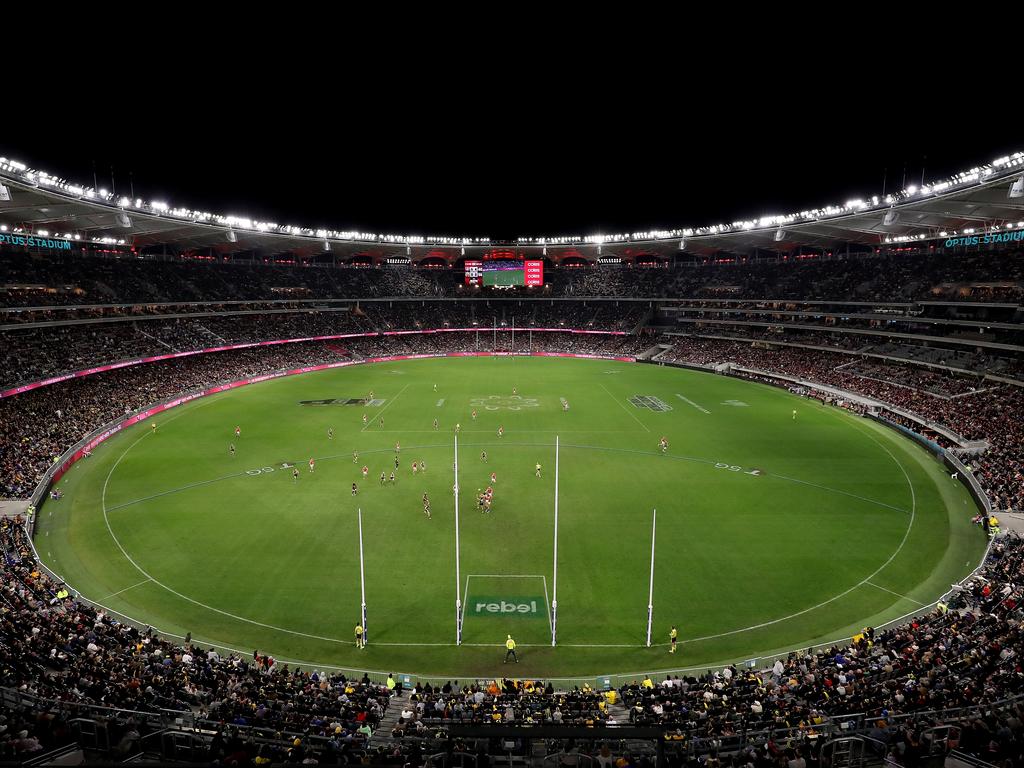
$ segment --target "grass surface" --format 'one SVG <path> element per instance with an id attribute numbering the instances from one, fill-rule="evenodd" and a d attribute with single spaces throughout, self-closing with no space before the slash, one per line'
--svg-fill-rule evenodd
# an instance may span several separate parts
<path id="1" fill-rule="evenodd" d="M 847 637 L 866 624 L 877 625 L 927 605 L 977 564 L 986 543 L 969 522 L 974 507 L 966 491 L 924 450 L 885 427 L 766 386 L 693 371 L 604 361 L 527 358 L 461 358 L 364 365 L 265 382 L 189 403 L 157 417 L 158 431 L 141 424 L 110 439 L 60 481 L 67 497 L 43 505 L 36 541 L 42 560 L 88 598 L 159 629 L 251 653 L 253 648 L 301 662 L 424 676 L 486 677 L 501 673 L 505 634 L 520 643 L 519 675 L 580 678 L 670 669 L 765 655 L 786 648 Z M 351 640 L 360 605 L 357 507 L 363 510 L 369 648 L 357 652 Z M 559 438 L 558 642 L 550 648 L 556 434 Z M 658 509 L 653 648 L 644 648 L 652 515 Z M 459 422 L 461 570 L 455 579 L 454 423 Z M 480 514 L 474 497 L 497 474 L 493 513 Z M 373 390 L 375 405 L 299 405 L 304 400 L 363 398 Z M 463 646 L 455 648 L 456 595 L 466 599 Z M 640 409 L 629 401 L 636 395 L 657 398 L 673 410 Z M 394 469 L 395 442 L 401 442 L 396 484 L 380 487 L 378 476 Z M 670 657 L 666 643 L 670 624 L 680 626 L 681 652 Z M 422 514 L 422 493 L 431 497 L 432 520 Z M 426 461 L 427 473 L 412 475 L 411 461 Z M 281 464 L 296 463 L 301 471 L 297 482 Z M 670 441 L 667 456 L 657 446 L 662 434 Z"/>

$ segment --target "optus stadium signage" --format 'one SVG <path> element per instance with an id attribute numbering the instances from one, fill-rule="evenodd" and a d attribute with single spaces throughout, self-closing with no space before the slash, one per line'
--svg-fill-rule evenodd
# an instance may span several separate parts
<path id="1" fill-rule="evenodd" d="M 947 248 L 984 245 L 990 245 L 1002 243 L 1019 242 L 1024 242 L 1024 231 L 1016 231 L 1014 232 L 996 233 L 959 237 L 947 238 L 944 242 L 944 246 Z"/>
<path id="2" fill-rule="evenodd" d="M 54 250 L 72 250 L 72 241 L 65 238 L 47 238 L 30 235 L 14 235 L 6 233 L 0 233 L 0 245 L 5 245 L 18 246 L 32 248 L 42 248 Z"/>

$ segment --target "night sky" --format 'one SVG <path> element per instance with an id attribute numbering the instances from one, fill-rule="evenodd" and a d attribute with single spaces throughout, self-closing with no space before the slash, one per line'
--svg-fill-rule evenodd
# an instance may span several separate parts
<path id="1" fill-rule="evenodd" d="M 198 103 L 182 102 L 170 109 L 165 97 L 157 110 L 135 105 L 103 117 L 92 115 L 58 124 L 8 123 L 0 134 L 0 153 L 80 183 L 92 184 L 94 164 L 100 186 L 110 187 L 112 165 L 117 192 L 169 203 L 288 224 L 394 234 L 489 236 L 498 240 L 524 236 L 612 233 L 706 225 L 793 211 L 879 194 L 908 184 L 932 181 L 1024 148 L 1024 136 L 1009 120 L 939 119 L 930 111 L 905 115 L 876 105 L 855 112 L 812 107 L 769 109 L 792 98 L 755 103 L 732 97 L 672 111 L 622 103 L 494 98 L 489 93 L 472 101 L 447 99 L 369 103 L 343 99 L 338 107 L 252 105 L 239 96 L 221 100 L 214 92 Z"/>

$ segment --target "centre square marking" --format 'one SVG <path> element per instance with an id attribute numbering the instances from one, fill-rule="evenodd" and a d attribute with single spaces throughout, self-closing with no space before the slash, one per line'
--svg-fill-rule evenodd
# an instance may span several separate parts
<path id="1" fill-rule="evenodd" d="M 544 598 L 538 595 L 518 596 L 479 596 L 473 595 L 470 600 L 469 611 L 470 615 L 489 617 L 536 619 L 546 619 L 546 608 Z"/>
<path id="2" fill-rule="evenodd" d="M 538 398 L 530 398 L 517 395 L 506 396 L 496 395 L 482 396 L 475 397 L 470 400 L 470 406 L 474 408 L 481 408 L 488 411 L 505 410 L 517 411 L 525 409 L 539 407 L 540 404 Z"/>

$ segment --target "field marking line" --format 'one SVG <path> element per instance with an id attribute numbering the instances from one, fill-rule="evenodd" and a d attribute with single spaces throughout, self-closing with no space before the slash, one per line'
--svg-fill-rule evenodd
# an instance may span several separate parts
<path id="1" fill-rule="evenodd" d="M 300 663 L 305 666 L 316 666 L 321 668 L 332 669 L 347 671 L 357 671 L 359 672 L 368 671 L 373 674 L 384 675 L 384 671 L 366 670 L 363 668 L 355 668 L 338 666 L 329 664 L 284 658 L 280 658 L 281 662 L 293 663 Z M 579 645 L 567 644 L 561 644 L 567 647 L 625 647 L 629 648 L 636 647 L 640 647 L 636 644 L 609 644 L 605 645 L 599 644 L 583 644 Z M 707 668 L 707 665 L 694 667 L 676 668 L 654 672 L 651 674 L 659 674 L 692 670 L 702 670 Z M 207 641 L 207 644 L 241 654 L 247 653 L 247 651 L 220 644 L 213 642 Z M 106 606 L 100 606 L 111 613 L 122 616 L 140 625 L 145 625 L 146 623 L 124 615 L 113 609 Z M 423 673 L 416 673 L 409 676 L 419 676 L 435 678 L 442 678 L 446 675 L 426 675 Z M 183 639 L 182 636 L 173 633 L 160 631 L 164 636 L 173 637 Z M 647 673 L 619 673 L 623 676 L 635 676 Z M 916 496 L 912 484 L 911 486 L 912 499 L 916 507 Z M 913 615 L 917 615 L 916 610 L 900 618 L 907 618 Z M 578 678 L 552 678 L 552 680 L 574 680 Z M 897 459 L 896 461 L 909 481 L 909 477 Z M 537 646 L 532 646 L 528 644 L 520 644 L 526 647 L 547 647 L 547 645 Z M 489 647 L 495 647 L 490 644 L 470 644 Z M 701 638 L 697 638 L 690 640 L 684 640 L 680 642 L 692 642 Z M 205 402 L 212 404 L 215 401 L 213 397 Z M 185 415 L 184 411 L 171 418 L 173 419 L 180 415 Z M 449 643 L 445 644 L 432 644 L 435 645 L 454 645 Z M 593 446 L 576 446 L 579 447 L 585 447 L 594 448 Z M 887 453 L 891 456 L 893 455 L 886 449 Z M 647 452 L 635 451 L 637 453 L 645 453 Z M 691 459 L 695 461 L 703 461 L 698 459 Z M 655 644 L 665 646 L 665 643 Z M 292 633 L 301 635 L 302 633 Z M 407 645 L 416 645 L 414 644 L 404 644 Z M 872 439 L 877 443 L 879 441 Z M 289 632 L 288 629 L 283 631 Z M 348 642 L 346 641 L 337 641 L 340 642 Z M 110 476 L 108 473 L 108 481 Z M 707 463 L 714 463 L 712 462 L 704 462 Z M 107 487 L 105 482 L 104 487 Z M 836 640 L 841 640 L 841 637 Z M 873 584 L 871 586 L 878 586 Z"/>
<path id="2" fill-rule="evenodd" d="M 558 647 L 585 648 L 635 648 L 640 649 L 645 647 L 642 643 L 622 644 L 578 644 L 558 643 Z M 479 647 L 504 647 L 500 641 L 495 643 L 463 643 L 462 646 Z M 516 647 L 539 648 L 552 648 L 549 643 L 534 644 L 526 643 L 517 643 Z"/>
<path id="3" fill-rule="evenodd" d="M 844 495 L 906 514 L 910 514 L 908 510 L 850 492 L 817 484 L 778 474 L 768 472 L 764 472 L 763 476 L 776 478 Z"/>
<path id="4" fill-rule="evenodd" d="M 448 642 L 439 642 L 433 643 L 429 642 L 413 643 L 376 642 L 371 644 L 375 646 L 396 647 L 457 647 L 457 644 Z"/>
<path id="5" fill-rule="evenodd" d="M 676 397 L 682 400 L 695 408 L 700 411 L 706 414 L 710 414 L 711 412 L 683 395 L 676 392 Z"/>
<path id="6" fill-rule="evenodd" d="M 866 584 L 875 587 L 880 590 L 884 591 L 901 598 L 916 604 L 922 607 L 926 607 L 926 604 L 909 597 L 909 596 L 902 594 L 881 586 L 869 580 Z"/>
<path id="7" fill-rule="evenodd" d="M 245 618 L 214 607 L 189 597 L 177 591 L 156 579 L 134 560 L 121 543 L 113 531 L 109 519 L 105 499 L 108 483 L 114 471 L 132 448 L 145 438 L 149 437 L 149 433 L 144 433 L 127 447 L 110 469 L 105 480 L 101 494 L 101 506 L 106 527 L 111 538 L 127 561 L 141 574 L 158 586 L 172 594 L 190 603 L 214 612 L 242 622 L 285 633 L 339 644 L 349 642 L 344 640 L 309 634 L 272 625 Z"/>
<path id="8" fill-rule="evenodd" d="M 872 573 L 850 588 L 818 604 L 786 616 L 747 627 L 716 634 L 693 638 L 682 642 L 695 642 L 716 639 L 770 626 L 795 618 L 825 606 L 849 594 L 859 588 L 866 585 L 892 562 L 903 549 L 907 541 L 916 517 L 916 493 L 908 474 L 903 466 L 887 447 L 869 434 L 867 435 L 884 449 L 901 470 L 910 488 L 912 502 L 909 522 L 899 545 L 884 563 Z"/>
<path id="9" fill-rule="evenodd" d="M 465 612 L 468 605 L 468 595 L 469 581 L 471 577 L 484 578 L 537 579 L 541 578 L 544 586 L 545 600 L 545 610 L 549 623 L 549 630 L 553 632 L 553 626 L 550 608 L 549 595 L 546 580 L 546 576 L 542 574 L 466 574 L 466 584 L 462 603 L 463 621 L 465 620 Z M 461 645 L 478 646 L 489 646 L 490 644 L 461 643 Z M 548 647 L 545 645 L 539 645 L 535 646 L 525 645 L 525 647 Z M 391 645 L 403 645 L 398 642 Z"/>
<path id="10" fill-rule="evenodd" d="M 376 642 L 372 645 L 391 647 L 457 647 L 455 643 L 440 642 L 436 643 L 424 642 L 420 643 L 412 642 Z M 644 648 L 643 644 L 639 643 L 627 644 L 568 644 L 558 643 L 559 647 L 582 648 Z M 497 641 L 493 643 L 461 643 L 463 647 L 505 648 L 502 641 Z M 516 643 L 517 647 L 536 648 L 551 648 L 550 644 Z"/>
<path id="11" fill-rule="evenodd" d="M 603 383 L 599 385 L 626 413 L 644 428 L 646 432 L 650 433 L 651 430 L 634 414 L 627 409 L 607 388 Z"/>
<path id="12" fill-rule="evenodd" d="M 553 635 L 554 633 L 553 622 L 550 608 L 551 604 L 549 598 L 548 588 L 546 581 L 546 575 L 542 575 L 544 585 L 546 614 L 547 614 L 549 622 L 549 628 Z"/>
<path id="13" fill-rule="evenodd" d="M 110 594 L 100 599 L 102 600 L 106 600 L 110 598 L 121 594 L 129 590 L 142 585 L 150 582 L 152 580 L 148 578 L 139 582 L 116 592 Z"/>
<path id="14" fill-rule="evenodd" d="M 639 430 L 634 429 L 622 430 L 618 429 L 610 430 L 597 429 L 589 430 L 569 430 L 561 429 L 555 430 L 527 429 L 516 429 L 513 433 L 522 434 L 555 434 L 578 433 L 586 434 L 593 433 L 637 434 Z M 376 432 L 378 434 L 386 434 L 429 433 L 439 431 L 431 429 L 383 429 Z M 470 429 L 462 428 L 460 434 L 472 433 L 479 434 L 493 434 L 494 430 L 486 429 Z"/>
<path id="15" fill-rule="evenodd" d="M 188 484 L 181 487 L 168 490 L 162 492 L 109 507 L 107 508 L 110 512 L 130 506 L 139 503 L 194 488 L 214 483 L 231 478 L 244 476 L 248 473 L 240 472 L 211 479 Z"/>
<path id="16" fill-rule="evenodd" d="M 154 578 L 147 572 L 129 555 L 113 532 L 109 522 L 105 500 L 107 485 L 113 472 L 130 450 L 139 442 L 150 434 L 145 432 L 141 437 L 128 446 L 108 472 L 101 494 L 101 505 L 108 533 L 126 559 L 143 575 L 170 593 L 198 606 L 242 622 L 288 634 L 340 644 L 350 642 L 343 639 L 325 637 L 288 629 L 245 618 L 200 602 L 177 591 Z M 682 642 L 694 642 L 720 638 L 774 625 L 805 614 L 838 600 L 867 583 L 888 566 L 902 550 L 908 538 L 916 516 L 916 494 L 912 483 L 904 467 L 888 448 L 869 433 L 865 433 L 874 442 L 884 449 L 900 469 L 908 483 L 912 498 L 911 518 L 899 546 L 879 568 L 856 585 L 820 603 L 789 615 L 758 624 L 721 633 L 690 639 Z M 562 644 L 568 647 L 634 647 L 634 644 L 578 645 Z M 714 464 L 710 461 L 688 457 L 672 457 L 685 458 L 702 463 Z M 492 644 L 464 644 L 464 645 L 488 647 Z M 549 647 L 545 644 L 537 646 L 524 644 L 524 647 Z M 590 446 L 573 446 L 585 448 L 603 448 Z M 634 451 L 629 452 L 645 454 L 652 452 Z"/>
<path id="17" fill-rule="evenodd" d="M 389 400 L 388 403 L 359 431 L 365 432 L 367 428 L 383 415 L 384 412 L 392 405 L 394 401 L 398 399 L 411 384 L 406 384 L 398 393 L 395 397 Z"/>

